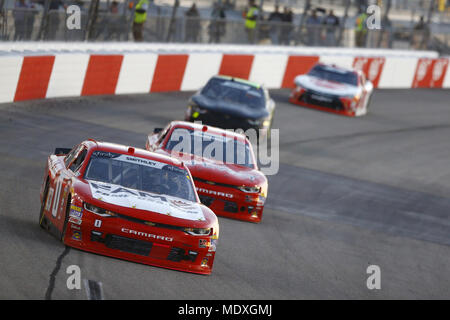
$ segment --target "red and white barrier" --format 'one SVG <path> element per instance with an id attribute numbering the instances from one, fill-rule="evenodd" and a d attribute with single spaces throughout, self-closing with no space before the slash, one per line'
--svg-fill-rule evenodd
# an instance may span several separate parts
<path id="1" fill-rule="evenodd" d="M 4 44 L 0 45 L 0 103 L 45 98 L 116 94 L 123 94 L 196 90 L 203 86 L 210 77 L 217 74 L 239 77 L 264 84 L 270 89 L 293 87 L 293 80 L 297 75 L 305 73 L 317 62 L 333 63 L 340 66 L 360 68 L 377 88 L 450 88 L 449 57 L 439 58 L 436 52 L 422 51 L 362 50 L 311 48 L 270 47 L 252 46 L 221 46 L 158 44 L 119 44 L 115 46 L 111 44 L 46 44 L 41 43 L 34 45 L 26 44 L 13 44 L 13 49 Z"/>

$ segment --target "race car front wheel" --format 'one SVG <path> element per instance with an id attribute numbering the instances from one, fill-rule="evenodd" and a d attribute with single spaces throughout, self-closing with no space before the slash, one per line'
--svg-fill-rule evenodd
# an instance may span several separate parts
<path id="1" fill-rule="evenodd" d="M 47 222 L 45 218 L 44 211 L 44 209 L 48 200 L 47 198 L 48 196 L 49 183 L 48 179 L 47 179 L 44 190 L 43 197 L 43 201 L 41 201 L 41 207 L 39 215 L 39 223 L 40 227 L 44 229 L 48 229 Z"/>
<path id="2" fill-rule="evenodd" d="M 65 216 L 63 228 L 61 234 L 60 240 L 63 242 L 65 237 L 67 226 L 69 218 L 70 209 L 71 205 L 71 197 L 70 194 L 67 200 L 66 208 L 65 212 Z"/>

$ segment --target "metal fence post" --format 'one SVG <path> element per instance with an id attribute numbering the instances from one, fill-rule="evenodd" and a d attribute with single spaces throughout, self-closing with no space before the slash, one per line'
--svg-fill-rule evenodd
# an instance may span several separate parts
<path id="1" fill-rule="evenodd" d="M 349 9 L 351 4 L 351 0 L 346 0 L 345 3 L 345 8 L 344 15 L 341 22 L 339 29 L 340 27 L 338 37 L 335 45 L 338 46 L 340 46 L 343 38 L 343 34 L 345 29 L 345 26 L 348 16 Z"/>
<path id="2" fill-rule="evenodd" d="M 420 45 L 420 48 L 423 48 L 425 45 L 428 46 L 428 43 L 430 35 L 431 30 L 430 29 L 430 24 L 432 17 L 435 5 L 435 0 L 430 0 L 430 5 L 428 10 L 427 19 L 427 20 L 425 24 L 426 26 L 423 33 L 422 38 Z"/>
<path id="3" fill-rule="evenodd" d="M 174 31 L 175 31 L 175 23 L 176 13 L 179 6 L 179 0 L 175 0 L 175 2 L 172 11 L 171 18 L 169 23 L 168 34 L 167 32 L 166 42 L 168 42 L 172 39 Z"/>
<path id="4" fill-rule="evenodd" d="M 91 40 L 93 36 L 93 32 L 97 17 L 99 5 L 100 0 L 92 0 L 89 12 L 86 34 L 85 35 L 85 40 Z"/>
<path id="5" fill-rule="evenodd" d="M 48 16 L 50 4 L 50 0 L 45 0 L 44 7 L 44 9 L 42 17 L 37 38 L 37 40 L 42 40 L 44 36 L 44 30 L 46 30 L 48 22 Z"/>

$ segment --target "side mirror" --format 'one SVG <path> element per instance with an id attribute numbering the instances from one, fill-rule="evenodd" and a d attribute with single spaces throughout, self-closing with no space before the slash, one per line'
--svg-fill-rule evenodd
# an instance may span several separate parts
<path id="1" fill-rule="evenodd" d="M 154 128 L 153 133 L 155 134 L 159 133 L 164 129 L 162 128 Z"/>

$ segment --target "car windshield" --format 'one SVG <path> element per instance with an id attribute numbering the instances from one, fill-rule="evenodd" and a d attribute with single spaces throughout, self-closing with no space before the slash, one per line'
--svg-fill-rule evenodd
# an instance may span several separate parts
<path id="1" fill-rule="evenodd" d="M 217 100 L 221 100 L 226 102 L 237 103 L 249 106 L 253 108 L 262 108 L 265 106 L 265 102 L 263 90 L 252 85 L 237 81 L 218 78 L 212 78 L 202 90 L 201 94 L 211 99 Z"/>
<path id="2" fill-rule="evenodd" d="M 166 145 L 166 150 L 196 155 L 201 157 L 215 160 L 226 163 L 239 165 L 251 168 L 255 167 L 248 142 L 244 143 L 236 140 L 232 137 L 217 135 L 202 131 L 182 128 L 175 128 L 172 133 Z"/>
<path id="3" fill-rule="evenodd" d="M 349 84 L 355 86 L 357 85 L 357 75 L 353 72 L 349 71 L 341 70 L 323 65 L 317 65 L 307 74 L 321 79 L 332 81 Z"/>
<path id="4" fill-rule="evenodd" d="M 196 200 L 194 188 L 187 171 L 178 167 L 153 160 L 116 153 L 100 151 L 94 151 L 91 156 L 84 178 L 90 180 L 118 185 L 128 188 L 159 194 L 172 196 L 195 202 Z"/>

